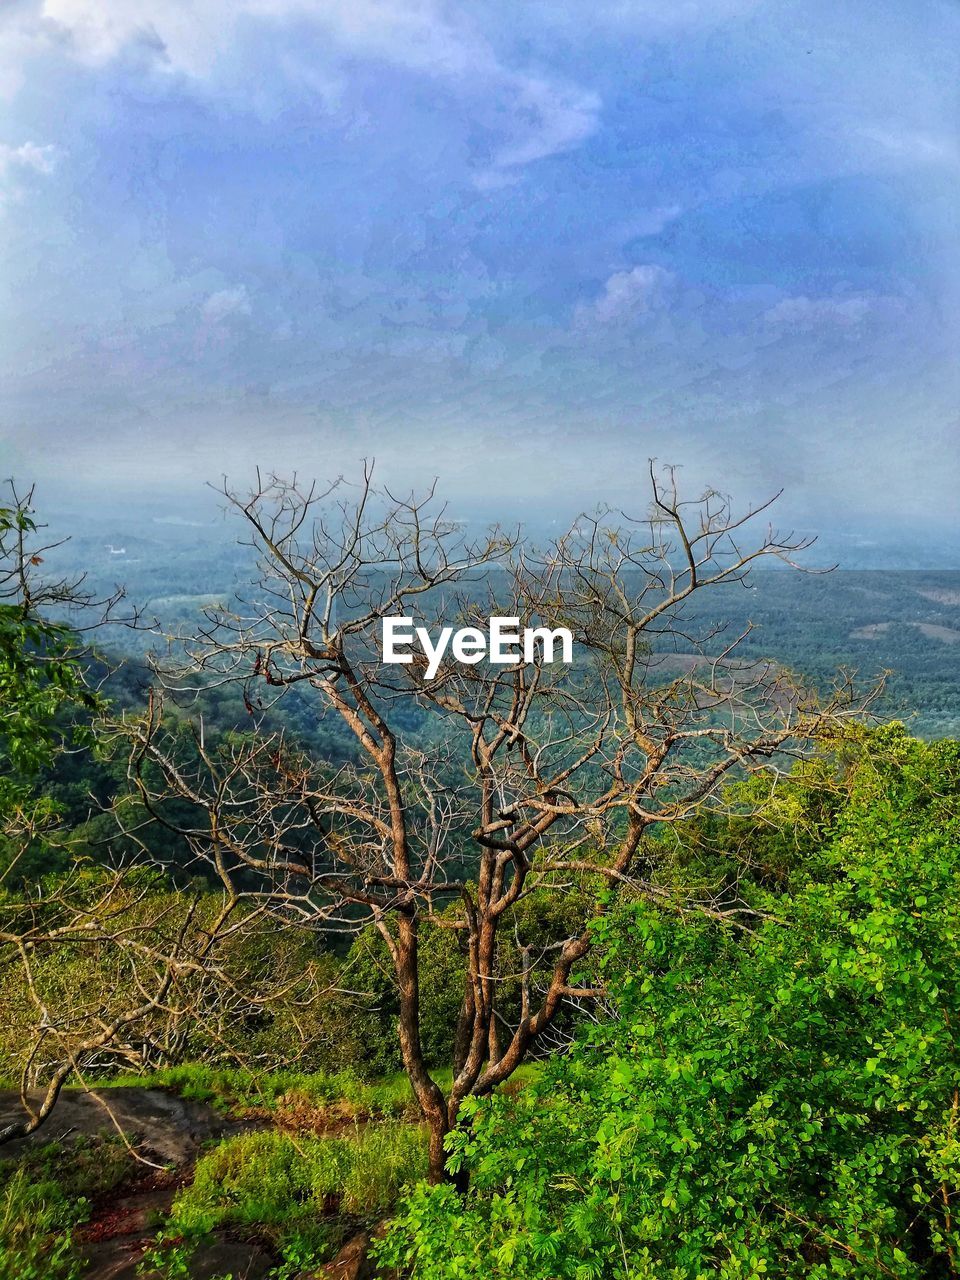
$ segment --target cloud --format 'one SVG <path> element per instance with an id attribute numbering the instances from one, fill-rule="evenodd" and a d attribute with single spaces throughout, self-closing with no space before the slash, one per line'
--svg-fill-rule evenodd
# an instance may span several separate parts
<path id="1" fill-rule="evenodd" d="M 33 142 L 26 142 L 17 146 L 0 143 L 0 211 L 6 205 L 22 198 L 26 193 L 21 181 L 30 175 L 48 176 L 53 172 L 59 157 L 59 150 L 51 145 L 40 145 Z"/>
<path id="2" fill-rule="evenodd" d="M 57 47 L 85 65 L 97 66 L 105 64 L 129 48 L 139 46 L 152 49 L 168 70 L 199 77 L 210 73 L 216 58 L 216 25 L 219 18 L 223 23 L 221 33 L 229 38 L 235 22 L 226 5 L 204 0 L 192 5 L 179 0 L 168 0 L 162 7 L 139 0 L 40 0 L 23 8 L 19 32 L 47 41 L 48 47 Z M 242 0 L 235 9 L 239 13 L 244 6 Z"/>
<path id="3" fill-rule="evenodd" d="M 941 165 L 956 168 L 960 163 L 960 145 L 955 135 L 905 127 L 901 123 L 884 127 L 862 127 L 856 130 L 857 135 L 866 142 L 875 146 L 885 157 L 909 166 Z"/>
<path id="4" fill-rule="evenodd" d="M 49 42 L 88 66 L 102 66 L 133 48 L 147 54 L 159 72 L 210 86 L 231 75 L 231 52 L 240 48 L 258 22 L 276 30 L 295 25 L 322 38 L 302 58 L 286 53 L 275 60 L 275 70 L 305 90 L 325 98 L 331 77 L 316 65 L 328 59 L 366 57 L 439 81 L 462 97 L 483 128 L 497 137 L 476 176 L 476 186 L 486 190 L 512 182 L 523 167 L 576 146 L 596 131 L 601 103 L 596 94 L 550 74 L 506 62 L 471 21 L 469 9 L 452 9 L 440 0 L 170 0 L 158 6 L 153 0 L 34 0 L 25 7 L 35 20 L 27 29 L 32 38 L 45 34 Z M 242 99 L 247 110 L 257 102 L 246 77 Z"/>
<path id="5" fill-rule="evenodd" d="M 245 284 L 234 287 L 222 289 L 209 295 L 203 304 L 202 311 L 204 319 L 214 325 L 222 323 L 230 319 L 248 317 L 253 313 L 251 303 Z"/>
<path id="6" fill-rule="evenodd" d="M 441 75 L 460 76 L 476 70 L 478 54 L 495 65 L 497 59 L 467 17 L 471 6 L 451 6 L 440 0 L 166 0 L 160 5 L 154 0 L 30 0 L 18 7 L 37 19 L 51 37 L 67 44 L 77 58 L 100 65 L 132 45 L 145 44 L 160 48 L 170 68 L 198 77 L 209 74 L 244 20 L 295 21 L 325 29 L 347 46 Z M 709 27 L 744 16 L 760 5 L 763 0 L 676 0 L 667 6 L 660 0 L 601 0 L 591 11 L 591 19 L 613 30 L 654 31 Z M 529 8 L 540 26 L 581 30 L 582 16 L 577 6 L 557 5 L 556 0 L 542 0 Z"/>
<path id="7" fill-rule="evenodd" d="M 31 142 L 26 142 L 16 147 L 0 142 L 0 180 L 5 179 L 9 174 L 31 171 L 44 175 L 48 175 L 53 172 L 58 158 L 57 148 L 51 145 L 41 145 Z"/>
<path id="8" fill-rule="evenodd" d="M 657 265 L 645 264 L 611 275 L 605 283 L 602 295 L 591 303 L 581 303 L 576 309 L 574 316 L 575 327 L 613 326 L 628 323 L 660 307 L 665 299 L 667 289 L 674 280 L 672 273 Z"/>
<path id="9" fill-rule="evenodd" d="M 764 314 L 766 324 L 788 331 L 803 333 L 827 328 L 834 329 L 855 329 L 874 309 L 874 299 L 864 295 L 841 297 L 810 297 L 802 295 L 783 299 Z"/>
<path id="10" fill-rule="evenodd" d="M 598 125 L 601 102 L 598 94 L 536 76 L 510 77 L 515 108 L 514 137 L 497 150 L 490 165 L 476 175 L 475 182 L 479 189 L 492 189 L 514 181 L 518 170 L 535 161 L 570 150 L 593 134 Z"/>

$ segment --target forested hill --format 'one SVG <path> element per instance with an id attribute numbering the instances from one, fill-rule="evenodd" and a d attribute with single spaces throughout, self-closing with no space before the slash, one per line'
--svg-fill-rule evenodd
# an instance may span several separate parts
<path id="1" fill-rule="evenodd" d="M 853 570 L 841 568 L 824 574 L 758 569 L 745 587 L 731 585 L 691 599 L 687 616 L 701 630 L 717 624 L 722 628 L 714 643 L 717 651 L 752 626 L 742 641 L 741 656 L 771 658 L 809 676 L 827 681 L 840 666 L 855 669 L 867 681 L 884 672 L 889 673 L 884 713 L 907 721 L 912 731 L 923 737 L 951 736 L 960 731 L 960 687 L 955 678 L 960 649 L 960 570 Z M 223 523 L 152 523 L 132 534 L 124 523 L 111 535 L 106 525 L 79 533 L 56 552 L 56 566 L 70 572 L 87 571 L 89 583 L 103 592 L 122 582 L 131 600 L 170 634 L 191 626 L 205 606 L 229 600 L 237 589 L 247 588 L 253 576 L 252 550 L 234 543 Z M 157 636 L 116 626 L 101 633 L 100 643 L 118 654 L 138 657 L 157 644 Z"/>
<path id="2" fill-rule="evenodd" d="M 691 616 L 703 622 L 723 618 L 726 640 L 753 625 L 738 649 L 743 657 L 771 657 L 803 673 L 827 680 L 840 666 L 856 670 L 867 680 L 882 672 L 889 673 L 884 712 L 909 721 L 912 731 L 923 737 L 955 736 L 960 728 L 960 689 L 956 677 L 960 648 L 960 571 L 852 571 L 839 569 L 825 575 L 770 571 L 754 573 L 747 588 L 733 588 L 691 601 Z"/>

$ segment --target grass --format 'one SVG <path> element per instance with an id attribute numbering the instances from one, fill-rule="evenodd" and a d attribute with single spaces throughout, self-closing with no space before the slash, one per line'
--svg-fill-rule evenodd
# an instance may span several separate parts
<path id="1" fill-rule="evenodd" d="M 403 1187 L 425 1176 L 427 1167 L 426 1138 L 420 1127 L 392 1120 L 357 1128 L 351 1136 L 334 1138 L 298 1137 L 275 1130 L 255 1131 L 227 1139 L 199 1159 L 192 1183 L 177 1195 L 158 1248 L 162 1256 L 164 1240 L 170 1254 L 197 1244 L 218 1227 L 254 1228 L 268 1238 L 283 1258 L 280 1270 L 319 1266 L 330 1259 L 342 1242 L 351 1219 L 375 1218 L 393 1207 Z"/>
<path id="2" fill-rule="evenodd" d="M 366 1083 L 350 1071 L 333 1074 L 285 1072 L 260 1073 L 238 1068 L 212 1067 L 201 1064 L 185 1064 L 137 1077 L 124 1075 L 96 1084 L 98 1088 L 138 1086 L 168 1088 L 191 1100 L 205 1102 L 224 1112 L 239 1114 L 254 1109 L 266 1109 L 273 1112 L 310 1106 L 318 1109 L 338 1104 L 342 1113 L 354 1115 L 395 1116 L 406 1113 L 414 1107 L 413 1095 L 405 1075 L 401 1074 L 373 1083 Z"/>
<path id="3" fill-rule="evenodd" d="M 407 1116 L 414 1119 L 417 1110 L 409 1080 L 403 1072 L 372 1082 L 365 1081 L 350 1070 L 337 1073 L 257 1072 L 239 1068 L 215 1067 L 193 1063 L 159 1070 L 146 1076 L 118 1076 L 97 1084 L 98 1088 L 133 1086 L 168 1088 L 191 1100 L 205 1102 L 227 1113 L 239 1114 L 252 1109 L 266 1109 L 273 1112 L 311 1107 L 322 1108 L 337 1105 L 342 1115 L 381 1117 Z M 519 1068 L 507 1084 L 508 1089 L 529 1081 L 540 1071 L 537 1063 L 530 1063 Z M 453 1081 L 450 1068 L 433 1072 L 434 1077 L 442 1089 L 448 1092 Z"/>
<path id="4" fill-rule="evenodd" d="M 357 1222 L 384 1216 L 394 1206 L 402 1189 L 426 1176 L 426 1141 L 408 1080 L 402 1073 L 371 1083 L 348 1071 L 334 1074 L 285 1072 L 267 1073 L 190 1063 L 141 1077 L 121 1076 L 96 1084 L 98 1088 L 132 1086 L 167 1088 L 231 1114 L 268 1113 L 277 1125 L 229 1138 L 199 1157 L 192 1184 L 180 1192 L 156 1245 L 144 1260 L 163 1274 L 190 1276 L 190 1253 L 208 1233 L 222 1227 L 248 1229 L 268 1238 L 283 1259 L 275 1274 L 282 1280 L 328 1261 Z M 80 1275 L 71 1242 L 71 1230 L 88 1217 L 90 1200 L 117 1187 L 129 1173 L 128 1155 L 119 1138 L 82 1140 L 71 1144 L 67 1161 L 62 1146 L 53 1143 L 27 1150 L 17 1166 L 0 1160 L 0 1280 L 73 1280 Z M 524 1083 L 540 1069 L 534 1063 L 516 1072 L 507 1088 Z M 436 1072 L 438 1083 L 448 1091 L 452 1073 Z M 333 1120 L 337 1133 L 323 1134 Z"/>
<path id="5" fill-rule="evenodd" d="M 26 1149 L 17 1161 L 0 1160 L 0 1280 L 71 1280 L 79 1274 L 79 1262 L 72 1243 L 72 1229 L 88 1218 L 91 1200 L 116 1188 L 129 1176 L 130 1164 L 126 1148 L 119 1138 L 78 1139 L 68 1149 L 56 1142 Z"/>
<path id="6" fill-rule="evenodd" d="M 78 1274 L 78 1263 L 72 1247 L 69 1230 L 78 1220 L 72 1205 L 55 1182 L 34 1180 L 24 1169 L 17 1169 L 6 1181 L 0 1193 L 0 1280 L 62 1280 Z"/>
<path id="7" fill-rule="evenodd" d="M 164 1276 L 189 1277 L 192 1253 L 211 1232 L 223 1228 L 254 1231 L 268 1239 L 282 1259 L 274 1274 L 282 1280 L 316 1268 L 333 1258 L 347 1235 L 359 1225 L 390 1213 L 404 1188 L 424 1178 L 427 1172 L 427 1137 L 420 1123 L 409 1082 L 403 1073 L 369 1084 L 348 1072 L 331 1075 L 284 1072 L 263 1074 L 193 1064 L 160 1072 L 140 1082 L 165 1087 L 231 1112 L 267 1109 L 277 1125 L 226 1139 L 199 1159 L 192 1184 L 180 1192 L 148 1262 Z M 534 1063 L 516 1072 L 507 1088 L 520 1086 L 540 1069 Z M 323 1133 L 324 1123 L 335 1117 L 342 1130 L 334 1135 Z M 450 1071 L 436 1075 L 439 1084 L 448 1091 L 452 1082 Z"/>

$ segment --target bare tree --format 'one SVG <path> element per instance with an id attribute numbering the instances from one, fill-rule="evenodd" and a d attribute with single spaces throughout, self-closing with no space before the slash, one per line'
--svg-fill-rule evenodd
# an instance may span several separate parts
<path id="1" fill-rule="evenodd" d="M 69 745 L 73 713 L 94 714 L 102 705 L 87 679 L 90 633 L 106 621 L 137 622 L 134 611 L 120 616 L 121 588 L 100 598 L 83 578 L 49 575 L 48 559 L 61 543 L 48 539 L 34 515 L 32 489 L 22 492 L 9 483 L 9 505 L 0 506 L 0 794 L 0 999 L 4 1015 L 0 1032 L 5 1068 L 19 1071 L 22 1117 L 0 1127 L 0 1144 L 33 1132 L 48 1119 L 67 1080 L 130 1059 L 132 1036 L 145 1037 L 161 1023 L 178 1026 L 197 1015 L 199 997 L 215 982 L 226 992 L 230 981 L 218 968 L 215 949 L 254 913 L 223 891 L 215 898 L 158 892 L 157 878 L 146 876 L 144 866 L 100 867 L 73 855 L 69 834 L 60 830 L 55 808 L 45 804 L 37 780 Z M 68 862 L 67 872 L 43 876 L 39 884 L 24 883 L 27 852 Z"/>
<path id="2" fill-rule="evenodd" d="M 31 1134 L 49 1118 L 64 1086 L 74 1076 L 83 1081 L 86 1071 L 107 1070 L 130 1059 L 130 1036 L 145 1036 L 160 1017 L 182 1021 L 192 1012 L 187 992 L 195 999 L 198 977 L 202 987 L 210 981 L 215 944 L 236 904 L 225 900 L 212 918 L 197 919 L 199 897 L 161 895 L 131 869 L 108 871 L 80 868 L 41 890 L 0 901 L 0 984 L 6 1008 L 3 1038 L 14 1040 L 7 1057 L 19 1057 L 22 1118 L 0 1127 L 0 1144 Z"/>
<path id="3" fill-rule="evenodd" d="M 211 610 L 175 682 L 240 682 L 250 712 L 297 683 L 316 691 L 318 714 L 337 716 L 355 743 L 355 759 L 335 769 L 290 751 L 282 736 L 257 736 L 211 751 L 199 735 L 187 758 L 164 728 L 159 699 L 143 720 L 129 722 L 130 775 L 150 813 L 170 825 L 231 891 L 311 930 L 352 930 L 372 921 L 390 953 L 399 1001 L 398 1033 L 403 1062 L 431 1135 L 431 1176 L 443 1177 L 444 1142 L 466 1096 L 485 1094 L 505 1081 L 546 1038 L 563 1005 L 598 995 L 581 974 L 590 946 L 589 924 L 624 890 L 662 900 L 656 833 L 709 803 L 727 779 L 780 762 L 837 729 L 857 709 L 843 681 L 823 700 L 772 664 L 738 658 L 736 637 L 694 630 L 685 610 L 690 597 L 708 589 L 743 583 L 753 564 L 770 558 L 792 563 L 810 540 L 754 529 L 770 504 L 736 515 L 727 499 L 712 490 L 692 502 L 681 499 L 673 472 L 650 468 L 649 509 L 637 520 L 613 511 L 579 518 L 571 530 L 541 553 L 500 529 L 473 543 L 429 493 L 422 499 L 375 490 L 369 469 L 356 489 L 339 482 L 325 489 L 269 478 L 247 499 L 224 489 L 259 555 L 259 581 L 235 610 Z M 577 644 L 572 665 L 549 661 L 546 643 L 507 663 L 414 660 L 403 666 L 385 664 L 381 648 L 383 619 L 401 616 L 433 632 L 456 621 L 484 629 L 490 615 L 515 619 L 520 628 L 570 629 Z M 419 931 L 427 917 L 460 931 L 464 959 L 462 1008 L 451 1038 L 452 1087 L 443 1091 L 424 1058 L 420 1032 Z M 523 947 L 519 1010 L 504 1011 L 501 957 L 513 907 L 537 893 L 556 893 L 575 880 L 586 905 L 565 938 Z M 414 707 L 431 712 L 431 730 L 414 741 L 398 727 Z M 191 820 L 174 822 L 165 803 L 172 795 L 190 803 Z"/>

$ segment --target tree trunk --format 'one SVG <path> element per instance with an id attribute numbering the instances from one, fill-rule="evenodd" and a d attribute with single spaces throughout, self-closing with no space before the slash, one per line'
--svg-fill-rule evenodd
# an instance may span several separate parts
<path id="1" fill-rule="evenodd" d="M 447 1156 L 444 1144 L 444 1139 L 449 1131 L 449 1127 L 445 1116 L 437 1114 L 427 1117 L 429 1128 L 429 1168 L 428 1179 L 433 1184 L 438 1184 L 450 1180 L 451 1176 L 445 1168 Z"/>

